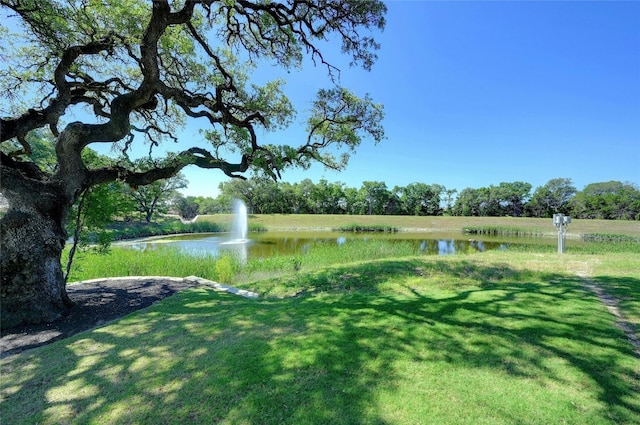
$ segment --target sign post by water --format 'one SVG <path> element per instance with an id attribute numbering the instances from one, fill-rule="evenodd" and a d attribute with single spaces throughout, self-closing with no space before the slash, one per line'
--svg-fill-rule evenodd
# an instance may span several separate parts
<path id="1" fill-rule="evenodd" d="M 558 231 L 558 253 L 561 254 L 565 252 L 565 238 L 566 232 L 568 228 L 569 223 L 571 223 L 571 218 L 562 214 L 553 214 L 553 222 L 556 227 Z"/>

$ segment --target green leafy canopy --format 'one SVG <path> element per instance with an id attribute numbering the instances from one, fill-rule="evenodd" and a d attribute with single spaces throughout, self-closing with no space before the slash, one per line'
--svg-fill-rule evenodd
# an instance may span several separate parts
<path id="1" fill-rule="evenodd" d="M 363 139 L 383 140 L 383 108 L 366 96 L 361 98 L 339 86 L 319 91 L 307 122 L 308 138 L 294 147 L 263 145 L 258 139 L 256 130 L 277 131 L 291 125 L 296 112 L 284 91 L 284 80 L 271 81 L 259 86 L 251 82 L 258 63 L 268 63 L 287 69 L 300 67 L 305 56 L 328 70 L 328 81 L 335 85 L 340 70 L 330 63 L 323 50 L 330 39 L 339 43 L 344 54 L 351 56 L 351 63 L 369 70 L 376 60 L 374 33 L 384 28 L 386 5 L 376 0 L 306 2 L 216 1 L 71 0 L 0 0 L 0 30 L 8 39 L 0 52 L 6 64 L 0 68 L 0 113 L 2 117 L 0 144 L 11 143 L 16 149 L 4 149 L 5 154 L 15 160 L 22 154 L 31 152 L 31 144 L 26 137 L 31 131 L 47 129 L 58 138 L 57 161 L 63 165 L 56 171 L 61 178 L 80 163 L 77 156 L 84 147 L 94 143 L 109 143 L 126 154 L 142 138 L 153 148 L 165 140 L 178 140 L 179 129 L 189 120 L 198 120 L 203 130 L 203 139 L 194 141 L 192 147 L 172 156 L 174 162 L 163 167 L 164 172 L 144 175 L 122 167 L 83 178 L 82 187 L 120 179 L 133 184 L 147 184 L 156 178 L 167 178 L 188 164 L 217 169 L 236 177 L 252 167 L 277 178 L 285 167 L 296 166 L 308 167 L 314 160 L 337 170 L 345 166 L 349 154 L 338 150 L 353 151 Z M 81 124 L 73 120 L 88 116 Z"/>

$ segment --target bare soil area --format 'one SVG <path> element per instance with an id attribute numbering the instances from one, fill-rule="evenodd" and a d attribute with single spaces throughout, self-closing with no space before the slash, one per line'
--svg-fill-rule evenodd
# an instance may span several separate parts
<path id="1" fill-rule="evenodd" d="M 45 345 L 50 343 L 105 324 L 135 311 L 149 306 L 156 302 L 187 288 L 199 285 L 197 281 L 187 279 L 166 277 L 126 277 L 122 278 L 98 279 L 69 285 L 67 289 L 69 295 L 75 304 L 63 317 L 51 323 L 35 325 L 24 325 L 4 330 L 0 336 L 0 354 L 1 358 Z"/>

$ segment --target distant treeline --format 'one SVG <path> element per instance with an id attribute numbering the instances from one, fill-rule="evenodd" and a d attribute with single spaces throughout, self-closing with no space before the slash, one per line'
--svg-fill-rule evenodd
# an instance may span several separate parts
<path id="1" fill-rule="evenodd" d="M 261 177 L 245 180 L 232 180 L 219 184 L 220 194 L 217 198 L 177 196 L 172 207 L 184 217 L 192 217 L 198 214 L 230 213 L 233 198 L 243 199 L 251 212 L 257 214 L 299 214 L 412 215 L 435 216 L 442 215 L 465 216 L 502 216 L 549 217 L 556 213 L 562 213 L 577 218 L 640 220 L 640 191 L 636 184 L 616 181 L 593 183 L 578 191 L 569 178 L 555 178 L 532 191 L 532 185 L 525 182 L 506 182 L 479 188 L 466 188 L 459 192 L 438 184 L 412 183 L 406 186 L 396 186 L 390 189 L 384 182 L 365 181 L 360 188 L 351 188 L 340 182 L 331 183 L 325 180 L 315 183 L 308 179 L 298 183 L 276 182 Z"/>

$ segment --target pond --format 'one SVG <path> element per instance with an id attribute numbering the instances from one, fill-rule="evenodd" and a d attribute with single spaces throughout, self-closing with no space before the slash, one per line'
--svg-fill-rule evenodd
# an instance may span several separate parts
<path id="1" fill-rule="evenodd" d="M 406 233 L 383 234 L 379 233 L 306 232 L 268 232 L 249 233 L 247 240 L 239 241 L 232 240 L 229 234 L 213 234 L 209 233 L 176 235 L 151 238 L 123 243 L 123 245 L 139 250 L 154 250 L 172 247 L 197 255 L 216 255 L 224 251 L 234 252 L 244 259 L 264 258 L 276 255 L 294 255 L 303 254 L 314 246 L 321 245 L 337 246 L 350 243 L 356 240 L 388 240 L 394 242 L 408 242 L 414 244 L 417 251 L 430 255 L 447 255 L 461 253 L 482 252 L 488 250 L 504 250 L 514 242 L 484 236 L 480 239 L 469 238 L 460 233 L 430 233 L 426 234 Z M 526 242 L 520 239 L 519 243 Z"/>

